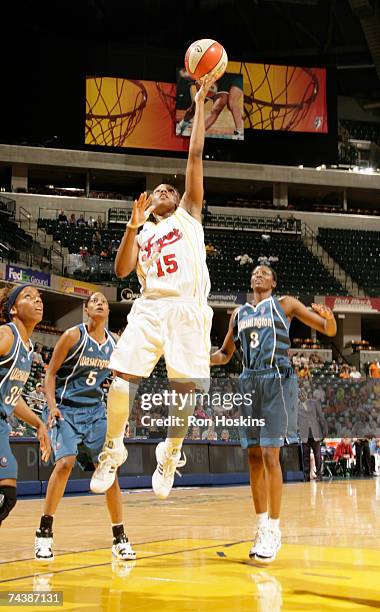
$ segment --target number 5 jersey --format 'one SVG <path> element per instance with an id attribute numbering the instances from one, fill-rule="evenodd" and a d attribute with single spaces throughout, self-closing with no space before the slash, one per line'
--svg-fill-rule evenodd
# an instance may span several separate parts
<path id="1" fill-rule="evenodd" d="M 103 393 L 102 384 L 111 374 L 109 367 L 109 360 L 116 343 L 109 331 L 105 330 L 106 339 L 101 345 L 89 335 L 85 324 L 78 324 L 78 328 L 80 332 L 80 339 L 70 350 L 65 360 L 59 369 L 56 376 L 56 398 L 57 406 L 79 408 L 94 407 L 103 401 Z"/>

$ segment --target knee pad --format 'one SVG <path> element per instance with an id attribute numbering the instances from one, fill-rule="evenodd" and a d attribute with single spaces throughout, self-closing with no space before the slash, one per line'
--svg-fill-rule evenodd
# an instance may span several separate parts
<path id="1" fill-rule="evenodd" d="M 0 526 L 4 519 L 8 516 L 16 504 L 17 498 L 16 487 L 10 486 L 0 486 Z"/>

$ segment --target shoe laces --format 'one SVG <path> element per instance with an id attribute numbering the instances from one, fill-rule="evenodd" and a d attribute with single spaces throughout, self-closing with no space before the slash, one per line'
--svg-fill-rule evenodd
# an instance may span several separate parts
<path id="1" fill-rule="evenodd" d="M 35 550 L 40 552 L 43 551 L 47 551 L 51 552 L 52 547 L 53 543 L 53 537 L 46 537 L 39 535 L 36 536 L 35 545 Z"/>
<path id="2" fill-rule="evenodd" d="M 116 461 L 106 450 L 100 453 L 98 458 L 99 464 L 97 468 L 96 473 L 97 478 L 101 479 L 106 477 L 110 472 L 116 471 L 118 466 Z"/>
<path id="3" fill-rule="evenodd" d="M 262 543 L 266 541 L 268 528 L 264 526 L 259 526 L 261 527 L 258 527 L 254 536 L 254 545 L 262 544 Z"/>
<path id="4" fill-rule="evenodd" d="M 165 478 L 173 476 L 175 472 L 178 476 L 182 477 L 181 473 L 177 469 L 185 466 L 187 461 L 185 454 L 183 452 L 183 458 L 177 459 L 177 452 L 175 455 L 165 452 L 165 455 L 163 463 L 159 462 L 158 467 L 159 471 L 162 475 Z M 179 453 L 180 456 L 180 450 Z"/>

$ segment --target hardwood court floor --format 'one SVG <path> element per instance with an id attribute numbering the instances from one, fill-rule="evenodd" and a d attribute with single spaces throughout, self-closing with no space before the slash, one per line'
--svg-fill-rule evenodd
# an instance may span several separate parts
<path id="1" fill-rule="evenodd" d="M 110 562 L 110 528 L 103 496 L 84 496 L 64 498 L 55 519 L 55 562 L 42 564 L 33 560 L 34 531 L 42 508 L 42 500 L 22 500 L 0 530 L 0 595 L 10 591 L 63 591 L 64 603 L 61 610 L 118 612 L 122 610 L 170 612 L 208 610 L 277 612 L 281 610 L 321 611 L 338 610 L 368 610 L 380 607 L 380 479 L 358 480 L 287 484 L 284 488 L 282 524 L 283 546 L 275 562 L 263 567 L 248 559 L 253 521 L 249 487 L 175 489 L 167 501 L 157 501 L 152 492 L 124 492 L 124 506 L 129 535 L 138 554 L 138 561 L 124 564 Z M 26 607 L 29 611 L 45 609 L 38 605 Z M 26 608 L 14 605 L 14 611 Z"/>

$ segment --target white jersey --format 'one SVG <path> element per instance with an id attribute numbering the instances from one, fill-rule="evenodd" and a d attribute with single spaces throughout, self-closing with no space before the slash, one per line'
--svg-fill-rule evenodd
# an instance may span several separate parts
<path id="1" fill-rule="evenodd" d="M 141 292 L 144 297 L 153 298 L 173 297 L 194 298 L 206 303 L 210 288 L 210 282 L 206 259 L 203 226 L 188 213 L 185 209 L 178 207 L 172 215 L 156 223 L 146 222 L 137 238 L 140 247 L 137 268 L 137 272 L 141 287 Z"/>

